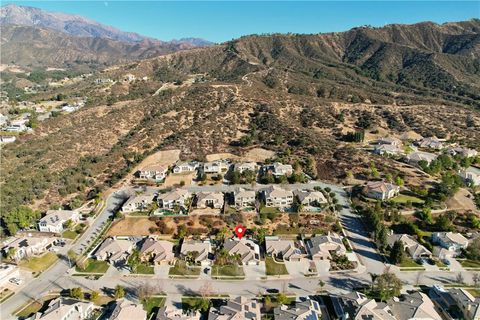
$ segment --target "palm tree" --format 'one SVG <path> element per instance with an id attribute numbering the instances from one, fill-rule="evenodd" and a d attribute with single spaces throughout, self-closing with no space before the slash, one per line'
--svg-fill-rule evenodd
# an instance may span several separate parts
<path id="1" fill-rule="evenodd" d="M 379 275 L 374 273 L 369 272 L 369 274 L 371 278 L 371 288 L 372 292 L 374 290 L 374 286 L 375 282 Z"/>

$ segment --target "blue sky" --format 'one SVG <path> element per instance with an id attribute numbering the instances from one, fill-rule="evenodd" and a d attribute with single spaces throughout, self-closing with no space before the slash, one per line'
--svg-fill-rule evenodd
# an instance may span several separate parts
<path id="1" fill-rule="evenodd" d="M 178 1 L 174 2 L 162 1 L 2 1 L 1 4 L 12 3 L 37 7 L 52 11 L 78 14 L 117 28 L 164 40 L 177 39 L 185 37 L 197 37 L 216 42 L 223 42 L 246 34 L 279 32 L 310 33 L 344 31 L 356 26 L 364 25 L 381 26 L 392 23 L 413 23 L 423 21 L 443 22 L 465 20 L 480 17 L 480 1 L 360 1 L 282 1 L 278 2 L 270 1 L 263 2 L 249 1 L 240 2 L 236 1 Z"/>

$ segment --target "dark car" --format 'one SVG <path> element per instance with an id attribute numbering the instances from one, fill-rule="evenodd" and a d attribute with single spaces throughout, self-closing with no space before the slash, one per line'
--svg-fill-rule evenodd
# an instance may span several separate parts
<path id="1" fill-rule="evenodd" d="M 279 290 L 277 289 L 267 289 L 266 292 L 271 294 L 275 294 L 279 293 Z"/>
<path id="2" fill-rule="evenodd" d="M 208 273 L 210 269 L 209 268 L 205 268 L 204 271 L 205 274 L 209 274 Z"/>

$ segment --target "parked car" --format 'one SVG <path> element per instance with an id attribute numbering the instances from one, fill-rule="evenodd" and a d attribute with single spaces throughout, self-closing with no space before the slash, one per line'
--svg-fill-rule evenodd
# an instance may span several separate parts
<path id="1" fill-rule="evenodd" d="M 22 280 L 18 278 L 13 278 L 9 279 L 9 282 L 14 284 L 19 285 L 22 283 Z"/>
<path id="2" fill-rule="evenodd" d="M 446 265 L 450 265 L 450 261 L 448 259 L 444 259 L 442 262 Z"/>

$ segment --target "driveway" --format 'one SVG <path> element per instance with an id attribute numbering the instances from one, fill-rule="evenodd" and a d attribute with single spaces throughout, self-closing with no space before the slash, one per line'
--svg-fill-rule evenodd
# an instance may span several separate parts
<path id="1" fill-rule="evenodd" d="M 244 271 L 245 275 L 245 279 L 255 280 L 255 279 L 259 280 L 266 276 L 266 270 L 265 263 L 266 262 L 262 261 L 257 265 L 249 265 L 243 266 Z"/>

